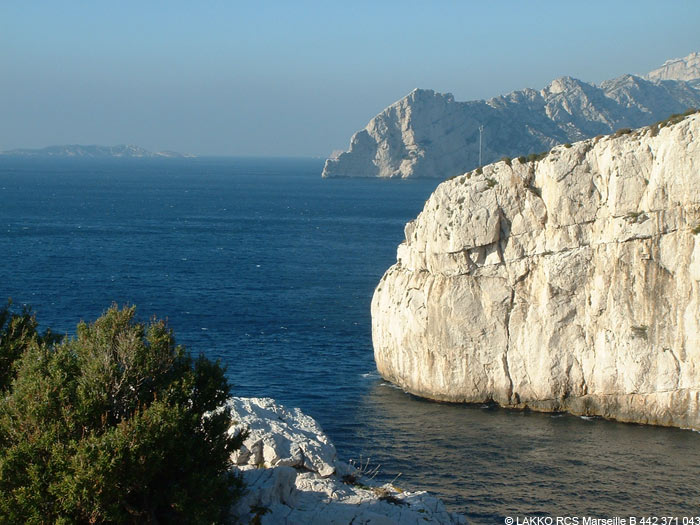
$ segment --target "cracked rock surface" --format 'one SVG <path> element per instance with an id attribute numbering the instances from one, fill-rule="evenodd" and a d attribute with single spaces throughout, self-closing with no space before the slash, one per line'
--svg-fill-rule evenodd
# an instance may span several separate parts
<path id="1" fill-rule="evenodd" d="M 372 326 L 376 365 L 383 377 L 414 394 L 432 399 L 459 402 L 495 402 L 503 406 L 598 416 L 633 422 L 700 429 L 700 115 L 696 113 L 676 123 L 559 146 L 539 161 L 502 161 L 442 183 L 428 200 L 419 216 L 405 226 L 405 240 L 398 248 L 397 263 L 388 270 L 375 290 L 372 302 Z"/>
<path id="2" fill-rule="evenodd" d="M 246 494 L 231 508 L 230 523 L 258 523 L 262 525 L 416 525 L 429 523 L 446 525 L 465 524 L 467 520 L 463 516 L 447 512 L 441 501 L 425 492 L 408 492 L 389 484 L 381 485 L 365 477 L 362 471 L 337 459 L 335 447 L 315 420 L 296 409 L 289 409 L 269 398 L 230 398 L 229 403 L 235 423 L 229 432 L 236 433 L 246 429 L 249 433 L 241 449 L 235 453 L 233 459 L 246 485 Z"/>

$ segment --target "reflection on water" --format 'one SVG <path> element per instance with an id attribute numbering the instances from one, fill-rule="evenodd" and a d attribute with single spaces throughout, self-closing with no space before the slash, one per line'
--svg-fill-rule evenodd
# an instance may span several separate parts
<path id="1" fill-rule="evenodd" d="M 697 473 L 700 469 L 699 435 L 690 431 L 618 423 L 597 419 L 586 420 L 568 415 L 509 410 L 488 406 L 470 406 L 430 402 L 407 394 L 380 379 L 375 380 L 357 409 L 356 421 L 364 423 L 356 435 L 365 442 L 364 457 L 371 455 L 372 464 L 390 464 L 391 471 L 382 470 L 383 479 L 390 480 L 403 471 L 395 485 L 424 489 L 440 494 L 447 505 L 468 515 L 472 523 L 493 523 L 504 516 L 545 514 L 589 516 L 664 515 L 697 515 L 700 503 Z"/>

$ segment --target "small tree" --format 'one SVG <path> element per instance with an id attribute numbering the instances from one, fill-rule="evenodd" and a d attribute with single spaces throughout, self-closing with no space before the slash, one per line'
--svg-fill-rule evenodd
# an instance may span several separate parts
<path id="1" fill-rule="evenodd" d="M 194 359 L 181 347 L 175 345 L 172 333 L 162 321 L 153 320 L 148 326 L 134 322 L 135 309 L 112 307 L 93 324 L 79 323 L 76 337 L 51 344 L 36 337 L 17 361 L 16 376 L 0 404 L 0 515 L 10 523 L 106 523 L 209 523 L 221 520 L 230 504 L 242 488 L 239 478 L 230 470 L 230 454 L 241 445 L 242 436 L 229 437 L 230 413 L 223 407 L 230 390 L 221 366 L 202 357 Z"/>
<path id="2" fill-rule="evenodd" d="M 23 307 L 21 313 L 12 313 L 12 302 L 10 299 L 5 307 L 0 308 L 0 393 L 8 389 L 15 375 L 17 362 L 29 345 L 37 341 L 42 341 L 48 343 L 60 341 L 60 336 L 52 334 L 48 329 L 43 335 L 38 332 L 38 324 L 34 316 L 27 307 Z"/>

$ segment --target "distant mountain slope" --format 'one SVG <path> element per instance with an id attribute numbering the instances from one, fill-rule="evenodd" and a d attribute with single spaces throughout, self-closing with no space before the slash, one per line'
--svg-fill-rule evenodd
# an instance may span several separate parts
<path id="1" fill-rule="evenodd" d="M 659 68 L 648 73 L 645 77 L 651 80 L 683 80 L 692 82 L 696 86 L 700 85 L 700 53 L 694 52 L 683 58 L 673 59 L 668 60 Z"/>
<path id="2" fill-rule="evenodd" d="M 680 113 L 691 107 L 700 107 L 700 91 L 687 80 L 649 80 L 635 75 L 624 75 L 596 86 L 570 77 L 557 78 L 542 90 L 525 89 L 484 101 L 456 102 L 451 94 L 441 94 L 431 90 L 417 89 L 390 106 L 370 121 L 366 128 L 354 134 L 348 151 L 326 160 L 323 177 L 423 177 L 446 178 L 463 173 L 479 165 L 479 126 L 483 126 L 481 154 L 481 165 L 487 164 L 506 156 L 516 156 L 548 150 L 555 145 L 610 133 L 622 127 L 637 128 L 663 119 L 674 113 Z M 681 74 L 680 68 L 671 69 L 677 74 Z M 682 74 L 688 77 L 690 66 Z"/>
<path id="3" fill-rule="evenodd" d="M 138 146 L 130 145 L 105 146 L 95 145 L 62 145 L 60 146 L 51 146 L 39 149 L 17 149 L 0 152 L 4 156 L 45 158 L 178 158 L 193 157 L 193 155 L 169 151 L 156 152 L 152 152 Z"/>

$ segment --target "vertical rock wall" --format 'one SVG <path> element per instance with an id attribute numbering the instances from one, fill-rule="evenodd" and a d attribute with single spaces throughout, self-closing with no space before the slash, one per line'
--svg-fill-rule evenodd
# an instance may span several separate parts
<path id="1" fill-rule="evenodd" d="M 372 302 L 373 339 L 378 370 L 386 378 L 418 396 L 457 402 L 496 402 L 504 406 L 599 415 L 624 421 L 700 428 L 700 124 L 697 113 L 677 123 L 553 148 L 547 157 L 535 162 L 500 162 L 440 184 L 417 219 L 405 226 L 406 241 L 398 247 L 397 263 L 388 270 L 377 287 Z"/>

